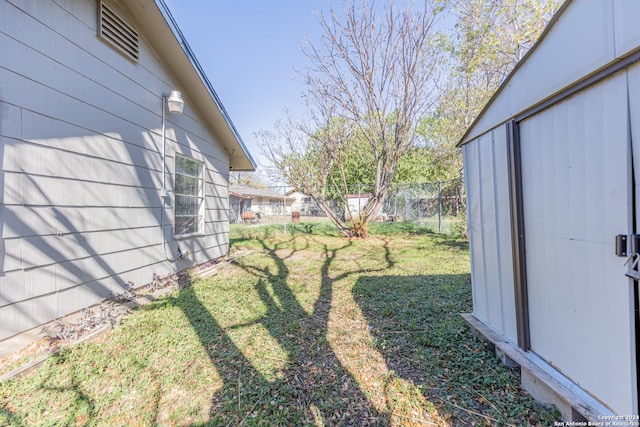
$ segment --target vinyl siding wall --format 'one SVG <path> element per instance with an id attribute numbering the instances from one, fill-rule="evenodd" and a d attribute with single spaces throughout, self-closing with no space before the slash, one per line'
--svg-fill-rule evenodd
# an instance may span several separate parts
<path id="1" fill-rule="evenodd" d="M 0 196 L 0 229 L 2 236 L 0 253 L 0 339 L 95 303 L 112 292 L 119 292 L 128 280 L 139 286 L 151 281 L 154 273 L 164 275 L 225 254 L 228 248 L 228 158 L 195 111 L 190 108 L 188 94 L 183 94 L 186 109 L 182 115 L 167 114 L 167 153 L 166 184 L 170 196 L 165 208 L 165 227 L 161 232 L 162 143 L 161 132 L 162 94 L 180 88 L 141 35 L 139 63 L 130 61 L 97 37 L 96 1 L 71 0 L 40 1 L 0 0 Z M 173 179 L 175 152 L 205 162 L 206 194 L 205 235 L 176 241 L 173 236 Z M 166 249 L 170 257 L 177 254 L 177 245 L 191 253 L 188 260 L 165 261 L 162 245 L 162 231 L 167 242 Z"/>

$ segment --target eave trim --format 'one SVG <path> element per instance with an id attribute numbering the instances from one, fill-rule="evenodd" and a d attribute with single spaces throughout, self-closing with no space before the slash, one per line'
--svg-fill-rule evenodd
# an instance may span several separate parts
<path id="1" fill-rule="evenodd" d="M 251 155 L 225 108 L 201 66 L 198 61 L 168 8 L 164 0 L 153 0 L 160 11 L 183 51 L 201 80 L 211 97 L 215 102 L 223 117 L 250 163 L 255 171 L 257 164 Z"/>

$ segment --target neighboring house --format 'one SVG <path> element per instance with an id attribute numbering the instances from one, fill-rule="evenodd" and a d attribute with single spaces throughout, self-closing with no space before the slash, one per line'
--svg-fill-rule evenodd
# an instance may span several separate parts
<path id="1" fill-rule="evenodd" d="M 251 211 L 251 196 L 244 195 L 236 192 L 231 189 L 229 191 L 229 223 L 243 223 L 242 213 L 246 212 Z"/>
<path id="2" fill-rule="evenodd" d="M 603 1 L 567 0 L 540 40 L 508 78 L 461 140 L 467 188 L 474 314 L 467 319 L 521 365 L 523 385 L 535 396 L 556 403 L 566 419 L 601 422 L 613 414 L 639 419 L 640 335 L 637 236 L 640 232 L 640 91 L 640 2 L 633 0 Z"/>
<path id="3" fill-rule="evenodd" d="M 286 193 L 287 196 L 293 198 L 291 206 L 292 211 L 299 212 L 303 215 L 309 216 L 310 215 L 318 215 L 323 214 L 315 201 L 309 196 L 298 191 L 294 190 L 291 190 Z"/>
<path id="4" fill-rule="evenodd" d="M 0 232 L 0 340 L 94 303 L 111 294 L 121 292 L 128 281 L 140 286 L 151 281 L 154 274 L 162 276 L 226 254 L 228 250 L 228 178 L 230 170 L 255 170 L 255 164 L 162 0 L 92 0 L 34 1 L 0 0 Z M 182 101 L 185 107 L 182 114 L 171 113 Z"/>
<path id="5" fill-rule="evenodd" d="M 234 186 L 229 188 L 233 197 L 230 204 L 230 209 L 235 211 L 235 213 L 230 213 L 231 217 L 247 211 L 259 212 L 265 216 L 283 215 L 287 215 L 291 214 L 291 206 L 294 199 L 283 194 L 270 189 L 266 189 L 240 186 Z"/>

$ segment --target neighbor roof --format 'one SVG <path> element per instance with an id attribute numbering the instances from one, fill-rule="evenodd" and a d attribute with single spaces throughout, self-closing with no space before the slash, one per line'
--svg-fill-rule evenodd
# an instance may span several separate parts
<path id="1" fill-rule="evenodd" d="M 139 24 L 143 33 L 148 36 L 148 41 L 154 50 L 161 58 L 165 66 L 175 78 L 189 99 L 195 109 L 202 113 L 206 124 L 229 155 L 230 169 L 236 171 L 254 171 L 257 166 L 207 77 L 170 12 L 164 0 L 121 0 L 131 14 Z"/>
<path id="2" fill-rule="evenodd" d="M 243 186 L 233 186 L 229 188 L 231 193 L 232 191 L 236 196 L 240 196 L 247 197 L 245 196 L 256 197 L 263 197 L 279 199 L 293 200 L 293 197 L 287 197 L 283 194 L 270 189 L 266 189 Z"/>

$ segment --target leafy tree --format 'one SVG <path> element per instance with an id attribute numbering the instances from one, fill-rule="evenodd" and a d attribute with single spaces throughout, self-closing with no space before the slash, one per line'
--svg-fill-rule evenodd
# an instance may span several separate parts
<path id="1" fill-rule="evenodd" d="M 452 32 L 444 39 L 445 49 L 448 53 L 447 59 L 442 63 L 448 77 L 435 109 L 423 117 L 418 130 L 426 142 L 425 145 L 432 155 L 433 161 L 432 176 L 439 176 L 438 180 L 462 176 L 462 160 L 460 150 L 456 147 L 457 143 L 501 84 L 536 41 L 562 2 L 561 0 L 442 0 L 447 14 L 454 15 L 456 24 Z"/>
<path id="2" fill-rule="evenodd" d="M 448 171 L 449 175 L 462 172 L 461 154 L 455 145 L 511 71 L 537 40 L 562 1 L 558 0 L 442 0 L 447 13 L 455 17 L 455 27 L 445 41 L 448 58 L 443 64 L 447 69 L 448 78 L 435 111 L 425 116 L 421 122 L 420 133 L 427 139 L 441 170 Z"/>

